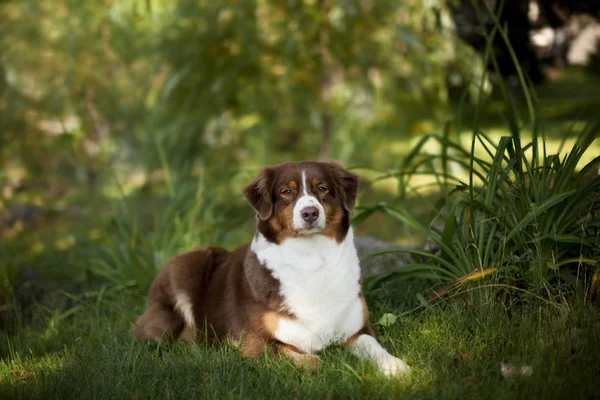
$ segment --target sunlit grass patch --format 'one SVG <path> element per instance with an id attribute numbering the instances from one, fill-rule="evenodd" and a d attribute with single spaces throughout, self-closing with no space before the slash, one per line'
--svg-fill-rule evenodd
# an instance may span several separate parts
<path id="1" fill-rule="evenodd" d="M 32 352 L 22 355 L 17 353 L 11 355 L 11 357 L 0 362 L 0 393 L 4 391 L 8 392 L 13 391 L 17 393 L 23 390 L 27 387 L 36 386 L 48 377 L 59 373 L 65 366 L 69 359 L 68 351 L 65 348 L 64 352 L 45 354 L 37 356 Z"/>

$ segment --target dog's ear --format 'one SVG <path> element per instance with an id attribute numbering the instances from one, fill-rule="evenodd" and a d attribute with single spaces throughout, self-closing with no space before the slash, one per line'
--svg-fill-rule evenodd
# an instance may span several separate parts
<path id="1" fill-rule="evenodd" d="M 357 175 L 348 171 L 342 167 L 339 163 L 331 161 L 332 162 L 327 162 L 334 180 L 336 188 L 343 206 L 346 210 L 350 212 L 354 210 L 358 189 L 359 183 Z"/>
<path id="2" fill-rule="evenodd" d="M 258 175 L 251 184 L 244 188 L 243 193 L 245 197 L 254 209 L 261 220 L 267 220 L 271 216 L 273 211 L 272 190 L 272 185 L 271 172 L 268 168 L 264 168 Z"/>

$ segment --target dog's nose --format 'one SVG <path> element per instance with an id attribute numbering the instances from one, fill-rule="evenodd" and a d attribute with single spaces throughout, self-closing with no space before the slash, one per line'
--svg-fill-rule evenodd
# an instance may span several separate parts
<path id="1" fill-rule="evenodd" d="M 301 215 L 303 220 L 310 223 L 314 222 L 319 216 L 319 211 L 316 207 L 310 206 L 312 207 L 306 207 L 301 210 Z"/>

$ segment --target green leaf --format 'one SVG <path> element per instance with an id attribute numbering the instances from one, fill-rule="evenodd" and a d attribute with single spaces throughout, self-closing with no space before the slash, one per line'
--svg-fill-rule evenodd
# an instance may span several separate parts
<path id="1" fill-rule="evenodd" d="M 447 249 L 453 249 L 452 240 L 455 226 L 456 222 L 456 212 L 458 207 L 468 201 L 468 194 L 464 193 L 461 193 L 453 200 L 447 214 L 446 221 L 442 235 L 442 241 L 445 245 Z M 448 260 L 450 259 L 450 255 L 444 252 L 444 259 Z"/>
<path id="2" fill-rule="evenodd" d="M 421 305 L 426 308 L 429 307 L 429 303 L 427 299 L 420 293 L 417 293 L 416 296 Z"/>
<path id="3" fill-rule="evenodd" d="M 565 193 L 558 194 L 553 196 L 541 205 L 538 205 L 530 212 L 512 229 L 506 237 L 506 241 L 508 241 L 518 234 L 522 228 L 536 218 L 541 214 L 550 208 L 556 205 L 570 196 L 574 194 L 577 190 L 572 190 Z"/>
<path id="4" fill-rule="evenodd" d="M 396 315 L 395 315 L 391 313 L 386 313 L 379 319 L 380 320 L 376 323 L 385 327 L 387 327 L 393 325 L 394 325 L 397 319 Z"/>

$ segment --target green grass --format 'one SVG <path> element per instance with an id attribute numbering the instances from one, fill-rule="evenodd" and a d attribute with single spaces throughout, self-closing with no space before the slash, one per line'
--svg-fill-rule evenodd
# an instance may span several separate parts
<path id="1" fill-rule="evenodd" d="M 596 384 L 600 379 L 600 313 L 598 309 L 570 310 L 565 306 L 557 307 L 539 306 L 532 302 L 508 309 L 492 302 L 478 307 L 455 300 L 447 300 L 426 310 L 405 314 L 399 312 L 411 306 L 418 286 L 407 284 L 405 288 L 388 285 L 369 295 L 374 323 L 385 312 L 398 312 L 400 316 L 392 326 L 375 325 L 381 341 L 390 352 L 406 360 L 414 368 L 407 378 L 388 379 L 377 373 L 374 366 L 357 360 L 343 348 L 330 348 L 323 354 L 323 366 L 312 375 L 298 371 L 286 361 L 277 361 L 267 356 L 258 360 L 242 359 L 238 351 L 230 347 L 207 347 L 179 342 L 160 346 L 133 341 L 128 332 L 130 325 L 144 304 L 140 297 L 122 290 L 110 290 L 92 293 L 75 298 L 73 307 L 61 313 L 54 308 L 39 309 L 33 324 L 17 326 L 13 333 L 0 333 L 0 399 L 71 398 L 92 399 L 123 398 L 141 399 L 160 398 L 241 398 L 245 399 L 278 398 L 558 398 L 588 399 L 600 395 Z M 533 367 L 532 376 L 503 377 L 500 371 L 500 362 Z"/>

